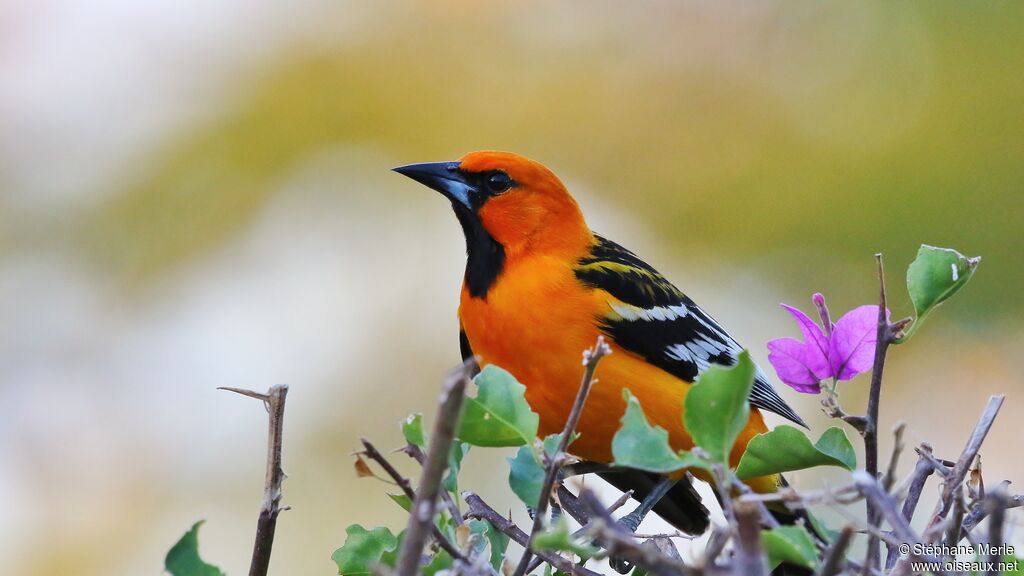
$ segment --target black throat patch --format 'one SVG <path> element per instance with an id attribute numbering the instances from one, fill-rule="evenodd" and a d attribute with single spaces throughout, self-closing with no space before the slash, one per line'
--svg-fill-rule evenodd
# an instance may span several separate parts
<path id="1" fill-rule="evenodd" d="M 484 228 L 478 217 L 457 202 L 453 202 L 454 210 L 462 227 L 466 241 L 467 261 L 464 279 L 467 289 L 472 297 L 486 299 L 487 293 L 502 271 L 505 260 L 505 248 L 493 238 Z"/>

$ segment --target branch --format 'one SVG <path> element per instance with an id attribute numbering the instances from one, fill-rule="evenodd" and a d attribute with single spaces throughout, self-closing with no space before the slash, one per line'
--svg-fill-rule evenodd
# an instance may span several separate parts
<path id="1" fill-rule="evenodd" d="M 268 445 L 264 494 L 257 525 L 257 529 L 249 572 L 249 576 L 267 576 L 276 528 L 277 517 L 282 510 L 289 509 L 280 507 L 282 495 L 282 484 L 286 476 L 282 468 L 282 445 L 283 419 L 288 386 L 284 385 L 271 386 L 266 395 L 243 389 L 224 387 L 218 388 L 261 400 L 264 404 L 269 416 Z"/>
<path id="2" fill-rule="evenodd" d="M 881 387 L 886 355 L 889 345 L 895 340 L 893 331 L 887 317 L 887 309 L 884 270 L 882 254 L 875 254 L 879 281 L 879 303 L 875 353 L 872 371 L 865 426 L 863 432 L 865 451 L 865 467 L 867 472 L 873 479 L 878 477 L 878 456 L 877 435 Z M 865 566 L 869 569 L 880 569 L 880 541 L 873 536 L 869 536 Z M 866 504 L 868 521 L 871 526 L 878 527 L 881 521 L 880 514 L 872 500 L 867 498 Z"/>
<path id="3" fill-rule="evenodd" d="M 656 548 L 638 543 L 633 535 L 625 531 L 604 507 L 594 493 L 584 489 L 578 498 L 594 518 L 589 531 L 610 554 L 634 565 L 645 568 L 648 572 L 657 576 L 695 576 L 697 571 L 678 560 L 663 554 Z"/>
<path id="4" fill-rule="evenodd" d="M 845 561 L 845 553 L 851 541 L 854 530 L 850 525 L 844 526 L 835 540 L 825 553 L 821 568 L 819 572 L 819 576 L 837 576 L 843 569 Z"/>
<path id="5" fill-rule="evenodd" d="M 761 512 L 757 504 L 750 502 L 738 501 L 733 504 L 733 510 L 736 521 L 735 539 L 736 543 L 734 566 L 734 574 L 741 576 L 766 576 L 767 570 L 761 548 L 760 531 L 760 524 Z"/>
<path id="6" fill-rule="evenodd" d="M 1005 510 L 1008 504 L 1008 498 L 1004 491 L 998 489 L 993 491 L 986 499 L 990 513 L 989 526 L 989 543 L 992 547 L 993 551 L 988 558 L 991 568 L 988 574 L 998 574 L 995 568 L 1002 559 L 1003 529 Z"/>
<path id="7" fill-rule="evenodd" d="M 883 478 L 882 484 L 884 489 L 888 491 L 891 490 L 895 481 L 896 470 L 898 466 L 899 459 L 905 447 L 903 440 L 904 433 L 906 426 L 906 422 L 900 421 L 893 427 L 894 443 L 889 464 L 886 473 Z"/>
<path id="8" fill-rule="evenodd" d="M 361 439 L 364 449 L 363 453 L 380 466 L 411 501 L 415 501 L 416 497 L 409 480 L 400 474 L 388 460 L 377 450 L 375 446 L 366 439 Z M 433 525 L 433 536 L 438 545 L 456 559 L 461 560 L 469 564 L 470 562 L 461 552 L 440 530 L 437 526 Z"/>
<path id="9" fill-rule="evenodd" d="M 463 524 L 463 518 L 458 505 L 447 490 L 441 492 L 442 498 L 454 522 L 458 525 Z M 418 445 L 408 444 L 399 450 L 412 458 L 419 463 L 422 468 L 426 461 L 426 456 L 422 451 Z"/>
<path id="10" fill-rule="evenodd" d="M 494 528 L 510 537 L 514 541 L 520 545 L 525 546 L 530 537 L 515 525 L 512 521 L 502 515 L 488 505 L 476 494 L 468 491 L 463 491 L 462 496 L 468 508 L 465 516 L 486 521 Z M 538 550 L 535 555 L 560 571 L 577 576 L 600 576 L 598 573 L 580 566 L 576 566 L 573 562 L 561 556 Z"/>
<path id="11" fill-rule="evenodd" d="M 584 352 L 584 373 L 578 393 L 560 437 L 557 449 L 548 462 L 539 502 L 535 511 L 530 535 L 513 576 L 524 576 L 530 563 L 533 540 L 542 528 L 553 488 L 567 448 L 572 438 L 594 381 L 594 373 L 601 358 L 611 353 L 611 349 L 605 342 L 603 337 L 599 336 L 594 347 Z"/>
<path id="12" fill-rule="evenodd" d="M 395 576 L 413 576 L 417 573 L 427 537 L 433 527 L 439 493 L 444 474 L 448 467 L 449 457 L 470 375 L 477 365 L 475 359 L 470 358 L 461 366 L 449 374 L 446 378 L 439 401 L 440 405 L 432 434 L 426 460 L 412 506 L 400 555 L 396 563 Z"/>
<path id="13" fill-rule="evenodd" d="M 905 521 L 910 524 L 927 480 L 934 470 L 933 466 L 930 460 L 931 454 L 931 445 L 923 444 L 917 450 L 920 456 L 911 478 L 906 498 L 901 509 L 901 513 Z M 891 543 L 887 543 L 887 553 L 885 566 L 886 570 L 892 569 L 898 558 L 896 551 L 897 546 Z"/>
<path id="14" fill-rule="evenodd" d="M 943 504 L 942 515 L 944 516 L 950 509 L 954 492 L 961 484 L 966 476 L 975 458 L 997 415 L 1005 397 L 1004 395 L 992 395 L 989 400 L 969 440 L 951 473 L 946 479 L 943 491 Z"/>

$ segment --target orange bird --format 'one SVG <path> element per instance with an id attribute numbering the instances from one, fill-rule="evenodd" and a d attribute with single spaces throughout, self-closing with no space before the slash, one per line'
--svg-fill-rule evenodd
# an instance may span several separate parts
<path id="1" fill-rule="evenodd" d="M 459 308 L 462 356 L 478 355 L 482 365 L 495 364 L 509 371 L 526 386 L 526 399 L 539 416 L 541 436 L 561 432 L 579 387 L 581 353 L 603 334 L 615 352 L 600 363 L 599 384 L 592 389 L 577 429 L 581 436 L 570 447 L 577 457 L 599 464 L 612 463 L 611 443 L 626 407 L 622 391 L 626 387 L 638 398 L 651 424 L 667 429 L 673 449 L 688 449 L 694 446 L 681 418 L 684 399 L 695 377 L 711 363 L 733 365 L 741 348 L 715 320 L 653 268 L 630 251 L 590 230 L 578 205 L 557 176 L 540 163 L 508 152 L 478 151 L 454 161 L 408 165 L 394 170 L 444 194 L 450 201 L 466 237 L 467 261 Z M 688 479 L 669 485 L 656 475 L 641 471 L 607 468 L 601 475 L 609 482 L 654 506 L 654 511 L 682 531 L 701 533 L 708 527 L 708 514 Z M 759 409 L 772 411 L 802 425 L 801 419 L 779 396 L 759 370 L 750 398 L 753 411 L 730 456 L 734 466 L 750 438 L 767 430 Z M 774 491 L 781 479 L 774 476 L 752 480 L 751 485 L 757 491 Z"/>

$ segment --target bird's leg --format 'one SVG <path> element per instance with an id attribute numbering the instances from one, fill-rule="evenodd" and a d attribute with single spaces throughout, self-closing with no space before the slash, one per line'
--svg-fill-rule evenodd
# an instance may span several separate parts
<path id="1" fill-rule="evenodd" d="M 642 501 L 639 506 L 630 513 L 617 521 L 630 532 L 635 532 L 645 517 L 658 502 L 674 487 L 678 480 L 665 477 L 661 480 Z"/>
<path id="2" fill-rule="evenodd" d="M 645 517 L 653 508 L 676 484 L 679 480 L 666 477 L 661 479 L 658 483 L 646 496 L 637 508 L 616 522 L 631 533 L 635 533 Z M 633 564 L 620 557 L 612 556 L 609 560 L 609 565 L 621 574 L 627 574 L 633 568 Z"/>

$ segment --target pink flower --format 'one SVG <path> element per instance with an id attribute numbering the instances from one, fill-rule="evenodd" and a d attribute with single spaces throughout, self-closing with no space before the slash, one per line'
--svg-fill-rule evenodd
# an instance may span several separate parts
<path id="1" fill-rule="evenodd" d="M 780 338 L 768 342 L 769 360 L 781 380 L 800 392 L 815 394 L 820 393 L 820 382 L 827 379 L 848 380 L 871 369 L 875 350 L 878 324 L 878 307 L 873 305 L 860 306 L 846 313 L 835 324 L 831 323 L 823 295 L 815 294 L 813 300 L 824 326 L 817 325 L 810 317 L 800 310 L 787 305 L 781 304 L 796 320 L 803 335 L 803 342 L 790 338 Z"/>

